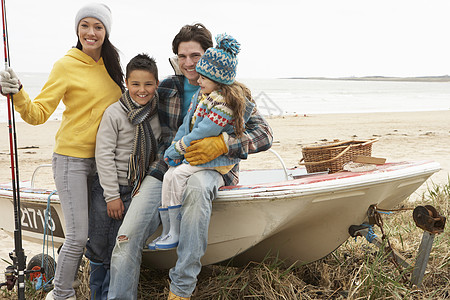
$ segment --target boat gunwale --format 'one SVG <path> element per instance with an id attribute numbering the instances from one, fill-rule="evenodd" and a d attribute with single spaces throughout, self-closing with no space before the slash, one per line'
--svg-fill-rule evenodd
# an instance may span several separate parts
<path id="1" fill-rule="evenodd" d="M 214 202 L 230 202 L 237 201 L 242 202 L 246 201 L 283 199 L 318 194 L 341 191 L 356 187 L 363 188 L 381 183 L 394 181 L 396 180 L 434 174 L 441 169 L 439 163 L 432 161 L 419 161 L 415 162 L 405 162 L 395 163 L 390 166 L 395 167 L 407 163 L 406 167 L 395 169 L 386 168 L 361 174 L 362 172 L 350 174 L 346 172 L 340 174 L 346 174 L 343 178 L 335 174 L 326 174 L 316 175 L 316 179 L 320 177 L 325 179 L 311 182 L 311 177 L 288 180 L 255 185 L 242 185 L 223 187 L 223 189 L 219 190 L 218 195 Z M 59 204 L 59 198 L 57 194 L 51 195 L 51 189 L 45 192 L 34 192 L 28 188 L 24 188 L 25 190 L 20 193 L 21 200 L 38 203 L 47 203 L 49 196 L 52 204 Z M 12 188 L 8 189 L 0 187 L 0 197 L 7 197 L 12 199 Z M 425 170 L 424 165 L 430 165 Z M 335 175 L 331 179 L 330 175 Z"/>

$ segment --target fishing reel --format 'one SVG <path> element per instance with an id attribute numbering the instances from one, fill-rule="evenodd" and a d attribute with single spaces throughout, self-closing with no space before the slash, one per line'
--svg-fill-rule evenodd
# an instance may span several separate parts
<path id="1" fill-rule="evenodd" d="M 6 269 L 4 275 L 5 273 L 5 282 L 1 283 L 0 284 L 0 288 L 6 286 L 7 290 L 10 291 L 13 289 L 16 284 L 18 278 L 17 275 L 16 269 L 14 265 L 16 265 L 17 259 L 15 255 L 14 251 L 9 253 L 9 258 L 13 261 L 13 265 L 9 265 Z"/>
<path id="2" fill-rule="evenodd" d="M 14 287 L 16 283 L 17 279 L 17 278 L 15 275 L 15 270 L 14 266 L 11 266 L 11 265 L 7 267 L 5 271 L 5 279 L 6 281 L 2 283 L 0 283 L 0 288 L 4 286 L 6 286 L 8 291 L 11 291 Z"/>
<path id="3" fill-rule="evenodd" d="M 28 264 L 24 273 L 26 279 L 30 281 L 32 286 L 37 290 L 41 289 L 45 292 L 50 291 L 53 287 L 52 281 L 54 276 L 56 267 L 56 263 L 52 257 L 45 254 L 38 254 L 33 257 Z M 0 288 L 6 286 L 8 291 L 12 291 L 17 284 L 18 277 L 16 269 L 14 265 L 11 265 L 6 268 L 5 273 L 5 282 L 0 283 Z M 15 264 L 16 262 L 16 258 L 13 251 L 9 255 Z"/>
<path id="4" fill-rule="evenodd" d="M 16 284 L 18 279 L 17 272 L 15 267 L 17 264 L 17 258 L 14 251 L 9 253 L 9 256 L 13 263 L 13 265 L 9 265 L 6 269 L 4 275 L 5 273 L 5 282 L 1 283 L 0 284 L 0 288 L 6 286 L 7 290 L 10 291 L 14 288 Z M 26 260 L 26 255 L 25 258 Z"/>

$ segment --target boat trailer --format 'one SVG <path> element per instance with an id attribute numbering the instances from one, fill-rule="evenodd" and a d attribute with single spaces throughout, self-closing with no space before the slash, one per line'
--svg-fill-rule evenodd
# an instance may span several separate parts
<path id="1" fill-rule="evenodd" d="M 376 207 L 376 205 L 371 205 L 367 212 L 369 222 L 358 225 L 351 225 L 348 230 L 350 235 L 353 237 L 363 236 L 371 243 L 380 248 L 384 245 L 383 240 L 386 240 L 388 250 L 392 256 L 393 262 L 397 267 L 401 266 L 406 269 L 413 268 L 411 280 L 411 284 L 417 287 L 421 286 L 424 275 L 428 262 L 433 242 L 435 235 L 443 232 L 445 227 L 446 217 L 439 214 L 432 205 L 418 206 L 413 210 L 413 219 L 417 227 L 424 230 L 415 263 L 414 268 L 409 264 L 406 258 L 392 248 L 389 241 L 383 231 L 383 223 L 381 217 L 380 212 L 407 210 L 412 210 L 407 208 L 394 210 L 383 210 Z M 379 226 L 383 235 L 382 239 L 378 238 L 373 231 L 373 225 Z"/>

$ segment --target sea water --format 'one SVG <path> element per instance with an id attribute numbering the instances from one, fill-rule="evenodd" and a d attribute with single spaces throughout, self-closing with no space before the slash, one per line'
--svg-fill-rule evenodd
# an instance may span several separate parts
<path id="1" fill-rule="evenodd" d="M 415 82 L 393 81 L 372 81 L 338 80 L 288 79 L 249 79 L 243 81 L 251 90 L 258 103 L 258 107 L 267 114 L 279 115 L 286 114 L 313 114 L 346 113 L 395 112 L 422 111 L 445 110 L 450 109 L 450 82 Z"/>
<path id="2" fill-rule="evenodd" d="M 260 110 L 262 114 L 276 116 L 280 115 L 346 113 L 393 112 L 422 111 L 445 110 L 450 109 L 450 82 L 423 82 L 332 80 L 294 79 L 237 79 L 250 88 Z M 32 99 L 38 95 L 48 77 L 47 73 L 18 73 L 25 89 Z M 8 121 L 6 98 L 0 97 L 0 122 Z M 64 107 L 62 101 L 49 120 L 61 120 Z M 21 121 L 20 116 L 16 114 L 16 121 Z"/>

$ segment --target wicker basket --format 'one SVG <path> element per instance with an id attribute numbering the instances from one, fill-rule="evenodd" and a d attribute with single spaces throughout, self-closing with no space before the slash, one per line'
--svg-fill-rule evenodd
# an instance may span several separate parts
<path id="1" fill-rule="evenodd" d="M 302 148 L 302 153 L 303 157 L 300 161 L 300 165 L 305 165 L 308 173 L 328 171 L 331 173 L 337 172 L 343 169 L 343 165 L 352 160 L 353 156 L 371 156 L 372 148 L 372 144 L 378 140 L 376 139 L 371 139 L 367 140 L 359 141 L 354 140 L 348 141 L 341 141 L 337 140 L 333 142 L 316 145 L 307 146 Z"/>

